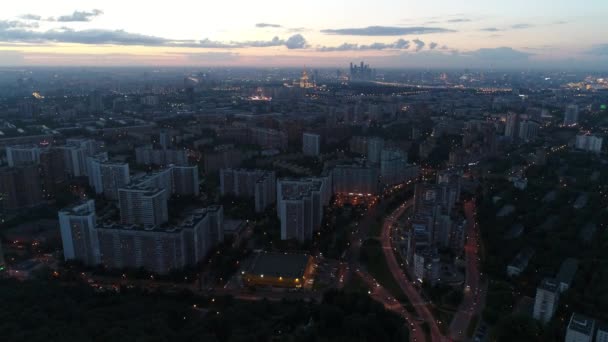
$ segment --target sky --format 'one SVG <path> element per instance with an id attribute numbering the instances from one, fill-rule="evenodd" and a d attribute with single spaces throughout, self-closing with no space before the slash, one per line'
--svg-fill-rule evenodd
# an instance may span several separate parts
<path id="1" fill-rule="evenodd" d="M 342 67 L 353 61 L 365 60 L 375 67 L 396 68 L 556 68 L 569 69 L 606 67 L 608 60 L 608 0 L 354 0 L 312 0 L 300 1 L 256 0 L 195 0 L 148 1 L 122 0 L 5 0 L 0 13 L 0 66 L 250 66 L 273 67 Z"/>

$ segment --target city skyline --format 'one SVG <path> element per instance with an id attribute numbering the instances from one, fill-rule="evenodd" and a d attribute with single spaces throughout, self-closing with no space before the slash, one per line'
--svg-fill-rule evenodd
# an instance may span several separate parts
<path id="1" fill-rule="evenodd" d="M 363 59 L 380 68 L 556 68 L 565 69 L 598 68 L 608 62 L 608 42 L 600 35 L 608 28 L 604 18 L 608 12 L 608 3 L 601 1 L 587 1 L 585 6 L 569 1 L 513 1 L 506 3 L 479 1 L 455 2 L 443 0 L 420 2 L 386 0 L 371 4 L 363 1 L 341 3 L 307 2 L 305 6 L 289 6 L 277 1 L 256 2 L 196 3 L 189 1 L 175 1 L 169 4 L 147 4 L 112 1 L 86 0 L 75 4 L 69 1 L 11 3 L 4 6 L 0 21 L 0 66 L 175 66 L 332 67 L 344 65 L 349 61 Z"/>

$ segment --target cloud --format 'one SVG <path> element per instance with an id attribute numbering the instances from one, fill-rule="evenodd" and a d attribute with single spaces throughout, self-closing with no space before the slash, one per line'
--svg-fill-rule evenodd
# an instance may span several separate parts
<path id="1" fill-rule="evenodd" d="M 519 23 L 521 24 L 516 24 L 511 26 L 512 29 L 524 29 L 533 27 L 533 25 L 524 23 Z"/>
<path id="2" fill-rule="evenodd" d="M 160 37 L 127 32 L 123 30 L 113 30 L 91 29 L 77 31 L 66 27 L 45 31 L 37 31 L 27 30 L 28 26 L 23 26 L 27 23 L 12 21 L 0 21 L 0 42 L 10 42 L 40 44 L 45 42 L 58 43 L 71 43 L 101 45 L 117 45 L 134 46 L 132 45 L 207 48 L 223 48 L 227 49 L 251 47 L 271 47 L 284 46 L 290 49 L 300 49 L 308 47 L 306 40 L 301 34 L 293 35 L 286 40 L 275 37 L 268 41 L 244 41 L 220 42 L 207 39 L 197 40 L 173 40 Z"/>
<path id="3" fill-rule="evenodd" d="M 488 27 L 486 28 L 482 28 L 481 31 L 492 32 L 497 32 L 502 30 L 495 27 Z"/>
<path id="4" fill-rule="evenodd" d="M 415 45 L 415 49 L 417 52 L 424 48 L 424 47 L 426 44 L 422 41 L 418 39 L 414 39 L 413 42 Z"/>
<path id="5" fill-rule="evenodd" d="M 587 55 L 588 54 L 596 56 L 608 56 L 608 44 L 599 44 L 601 45 L 596 45 L 587 51 Z"/>
<path id="6" fill-rule="evenodd" d="M 37 22 L 26 22 L 14 20 L 0 20 L 0 32 L 7 30 L 16 31 L 21 29 L 32 28 L 38 28 L 39 26 Z"/>
<path id="7" fill-rule="evenodd" d="M 208 62 L 215 61 L 219 62 L 232 61 L 238 59 L 240 56 L 240 54 L 232 52 L 206 52 L 202 53 L 194 53 L 184 54 L 185 57 L 192 61 L 201 62 Z"/>
<path id="8" fill-rule="evenodd" d="M 254 26 L 257 28 L 281 28 L 282 26 L 277 24 L 265 23 L 258 23 Z"/>
<path id="9" fill-rule="evenodd" d="M 510 47 L 499 47 L 497 48 L 485 48 L 479 49 L 470 53 L 471 56 L 484 60 L 502 61 L 506 61 L 527 60 L 532 54 L 527 53 L 516 50 Z"/>
<path id="10" fill-rule="evenodd" d="M 456 23 L 469 22 L 473 21 L 471 19 L 463 18 L 459 18 L 455 19 L 451 19 L 446 21 L 446 22 L 451 23 Z"/>
<path id="11" fill-rule="evenodd" d="M 363 28 L 355 28 L 333 29 L 325 29 L 320 31 L 325 34 L 336 35 L 367 36 L 391 36 L 415 34 L 428 34 L 433 33 L 456 32 L 453 30 L 435 27 L 401 27 L 379 26 L 370 26 Z"/>
<path id="12" fill-rule="evenodd" d="M 20 19 L 27 20 L 39 21 L 43 18 L 41 16 L 33 14 L 26 14 L 19 16 Z"/>
<path id="13" fill-rule="evenodd" d="M 57 18 L 52 18 L 46 19 L 50 21 L 65 22 L 89 22 L 94 18 L 103 14 L 104 12 L 98 9 L 94 9 L 91 11 L 75 11 L 69 15 L 64 15 Z"/>
<path id="14" fill-rule="evenodd" d="M 429 47 L 432 51 L 433 50 L 439 45 L 435 42 L 431 42 L 429 45 Z"/>
<path id="15" fill-rule="evenodd" d="M 317 48 L 317 51 L 324 52 L 347 51 L 358 51 L 381 50 L 385 50 L 389 49 L 398 50 L 406 50 L 410 47 L 410 43 L 408 40 L 400 39 L 390 44 L 376 42 L 368 45 L 363 45 L 348 43 L 344 43 L 341 45 L 333 47 L 322 46 Z"/>

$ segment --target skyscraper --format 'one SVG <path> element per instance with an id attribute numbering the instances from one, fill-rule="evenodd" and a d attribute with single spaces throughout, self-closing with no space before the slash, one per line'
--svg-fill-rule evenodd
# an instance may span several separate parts
<path id="1" fill-rule="evenodd" d="M 42 151 L 38 145 L 15 145 L 11 146 L 6 146 L 6 153 L 8 165 L 10 167 L 18 166 L 24 164 L 28 164 L 32 163 L 37 164 L 40 162 L 40 155 Z"/>
<path id="2" fill-rule="evenodd" d="M 509 113 L 507 116 L 506 120 L 505 131 L 505 136 L 513 139 L 516 138 L 519 131 L 519 115 L 516 113 Z"/>
<path id="3" fill-rule="evenodd" d="M 42 185 L 39 173 L 39 169 L 38 165 L 32 164 L 28 165 L 24 164 L 17 167 L 6 167 L 0 168 L 0 201 L 2 210 L 15 210 L 34 207 L 43 204 L 43 196 Z"/>
<path id="4" fill-rule="evenodd" d="M 100 253 L 95 230 L 96 222 L 95 203 L 92 199 L 85 202 L 79 203 L 59 211 L 58 215 L 64 255 L 65 260 L 79 260 L 88 265 L 96 265 L 100 263 Z"/>
<path id="5" fill-rule="evenodd" d="M 132 185 L 118 189 L 120 214 L 122 223 L 149 226 L 159 226 L 168 221 L 167 194 L 167 190 L 161 189 Z"/>
<path id="6" fill-rule="evenodd" d="M 559 299 L 559 287 L 557 281 L 552 278 L 544 278 L 537 289 L 536 294 L 533 312 L 533 317 L 545 324 L 551 320 L 557 308 Z"/>

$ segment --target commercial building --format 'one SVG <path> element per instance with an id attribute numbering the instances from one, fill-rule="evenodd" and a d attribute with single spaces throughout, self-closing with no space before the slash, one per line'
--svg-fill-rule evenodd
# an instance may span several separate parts
<path id="1" fill-rule="evenodd" d="M 321 139 L 320 135 L 312 133 L 303 133 L 302 138 L 303 136 L 303 145 L 302 150 L 304 155 L 311 156 L 318 156 L 320 153 L 320 149 Z"/>
<path id="2" fill-rule="evenodd" d="M 275 173 L 271 171 L 261 170 L 229 169 L 222 169 L 220 172 L 220 189 L 222 196 L 231 195 L 244 198 L 253 198 L 255 203 L 255 208 L 256 212 L 263 212 L 267 207 L 276 202 L 276 178 Z"/>
<path id="3" fill-rule="evenodd" d="M 313 279 L 313 258 L 307 255 L 295 254 L 279 254 L 262 252 L 255 255 L 247 267 L 242 272 L 242 278 L 244 283 L 248 286 L 266 286 L 292 288 L 300 288 L 304 286 L 308 280 Z"/>
<path id="4" fill-rule="evenodd" d="M 544 324 L 548 323 L 553 317 L 558 305 L 559 299 L 559 283 L 553 278 L 544 278 L 538 288 L 537 288 L 533 312 L 533 317 Z"/>
<path id="5" fill-rule="evenodd" d="M 167 202 L 168 196 L 166 190 L 162 189 L 137 185 L 131 185 L 118 190 L 118 194 L 121 222 L 125 224 L 143 225 L 148 227 L 153 226 L 160 226 L 168 221 L 168 213 Z"/>
<path id="6" fill-rule="evenodd" d="M 577 313 L 573 313 L 570 319 L 566 332 L 565 342 L 593 342 L 593 338 L 595 330 L 596 322 L 592 319 L 585 316 Z M 597 338 L 596 341 L 600 341 Z"/>

